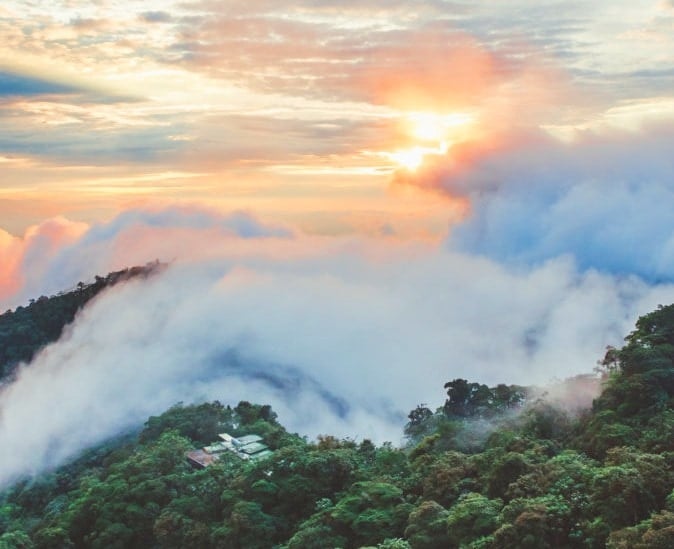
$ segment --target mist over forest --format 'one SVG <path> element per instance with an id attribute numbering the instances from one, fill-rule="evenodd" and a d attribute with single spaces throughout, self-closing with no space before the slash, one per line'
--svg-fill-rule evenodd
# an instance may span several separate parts
<path id="1" fill-rule="evenodd" d="M 299 0 L 289 3 L 231 0 L 57 0 L 46 2 L 3 0 L 0 6 L 0 391 L 0 549 L 137 548 L 619 549 L 674 548 L 674 38 L 674 0 L 629 1 Z"/>
<path id="2" fill-rule="evenodd" d="M 174 208 L 165 210 L 129 212 L 64 241 L 66 221 L 40 228 L 41 238 L 29 239 L 21 269 L 35 277 L 23 276 L 25 290 L 44 295 L 54 291 L 57 279 L 63 288 L 92 279 L 91 269 L 124 269 L 128 262 L 153 256 L 168 264 L 148 278 L 136 277 L 102 291 L 77 314 L 59 339 L 33 356 L 2 389 L 0 443 L 9 450 L 0 470 L 0 479 L 61 463 L 78 451 L 134 426 L 178 402 L 201 402 L 215 399 L 233 404 L 245 400 L 271 404 L 288 429 L 313 437 L 323 433 L 399 443 L 407 412 L 420 402 L 432 402 L 447 378 L 464 377 L 488 384 L 542 385 L 577 374 L 590 372 L 607 345 L 618 345 L 638 316 L 674 296 L 674 286 L 590 269 L 581 272 L 571 258 L 559 257 L 528 268 L 508 267 L 489 259 L 422 242 L 382 242 L 378 239 L 309 237 L 240 213 L 223 216 L 200 208 Z"/>
<path id="3" fill-rule="evenodd" d="M 70 371 L 76 353 L 78 325 L 111 297 L 129 294 L 136 300 L 171 271 L 171 266 L 153 261 L 142 267 L 123 269 L 0 315 L 2 434 L 0 506 L 0 542 L 6 547 L 310 547 L 379 548 L 488 547 L 668 547 L 674 522 L 674 461 L 672 407 L 674 400 L 674 305 L 661 306 L 641 317 L 620 348 L 609 346 L 593 370 L 542 386 L 507 383 L 488 384 L 456 377 L 435 386 L 433 404 L 417 404 L 402 417 L 391 402 L 383 411 L 359 398 L 356 392 L 345 393 L 296 367 L 257 361 L 233 349 L 216 353 L 207 347 L 202 368 L 143 371 L 140 362 L 129 372 L 89 351 L 87 364 Z M 246 437 L 252 434 L 264 443 L 264 457 L 257 459 L 216 448 L 217 437 Z M 135 345 L 148 346 L 144 335 L 126 321 L 122 329 L 118 320 L 95 328 L 119 333 L 114 343 L 136 338 Z M 274 406 L 243 400 L 227 405 L 212 397 L 217 391 L 225 401 L 246 393 L 277 402 L 289 421 L 285 426 Z M 27 431 L 9 420 L 20 413 L 42 418 L 38 427 Z M 107 337 L 97 341 L 89 331 L 86 342 L 108 353 Z M 216 460 L 194 466 L 195 448 Z M 49 390 L 56 395 L 41 407 L 30 394 L 44 395 Z M 339 434 L 353 427 L 370 429 L 366 435 Z M 307 436 L 306 424 L 318 429 L 318 436 Z M 95 392 L 95 400 L 77 396 L 80 392 Z M 181 396 L 189 401 L 163 404 Z"/>

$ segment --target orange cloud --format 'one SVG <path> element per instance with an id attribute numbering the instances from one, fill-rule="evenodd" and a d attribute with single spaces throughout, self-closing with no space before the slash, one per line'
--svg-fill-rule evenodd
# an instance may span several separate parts
<path id="1" fill-rule="evenodd" d="M 488 51 L 473 38 L 463 33 L 445 29 L 422 29 L 415 32 L 394 33 L 388 44 L 378 47 L 367 57 L 352 83 L 354 88 L 366 90 L 372 102 L 381 103 L 405 110 L 431 110 L 443 112 L 464 108 L 477 103 L 512 71 L 505 60 Z"/>
<path id="2" fill-rule="evenodd" d="M 495 128 L 493 132 L 484 129 L 465 141 L 457 143 L 442 156 L 428 156 L 417 171 L 400 170 L 395 173 L 391 184 L 393 189 L 413 187 L 447 196 L 463 204 L 463 215 L 470 213 L 470 202 L 467 197 L 473 192 L 487 189 L 498 184 L 498 178 L 495 179 L 488 169 L 477 169 L 492 158 L 510 155 L 515 155 L 519 152 L 528 151 L 525 162 L 532 166 L 544 161 L 543 157 L 540 161 L 536 158 L 536 150 L 543 149 L 554 140 L 542 131 L 531 129 L 505 131 Z"/>

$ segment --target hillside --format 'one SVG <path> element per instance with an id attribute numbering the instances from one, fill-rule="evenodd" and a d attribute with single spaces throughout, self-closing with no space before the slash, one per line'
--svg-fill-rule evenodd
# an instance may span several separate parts
<path id="1" fill-rule="evenodd" d="M 139 435 L 128 436 L 91 450 L 69 465 L 39 478 L 18 483 L 0 496 L 0 547 L 73 548 L 191 547 L 208 548 L 318 548 L 335 547 L 516 549 L 521 548 L 668 548 L 674 546 L 674 304 L 641 317 L 621 349 L 610 348 L 598 367 L 604 388 L 590 410 L 577 414 L 557 400 L 538 395 L 532 388 L 504 384 L 491 387 L 461 379 L 447 381 L 445 401 L 431 408 L 423 404 L 411 411 L 405 428 L 408 444 L 403 448 L 324 436 L 313 442 L 286 431 L 269 406 L 241 402 L 234 408 L 216 402 L 189 406 L 178 404 L 160 416 L 149 418 Z M 217 441 L 223 431 L 234 436 L 258 434 L 273 453 L 264 459 L 245 461 L 233 453 L 223 453 L 218 461 L 203 469 L 191 467 L 185 453 Z M 581 376 L 565 383 L 574 392 L 592 376 Z M 39 301 L 29 307 L 37 324 L 41 315 Z M 13 324 L 5 318 L 5 334 Z"/>
<path id="2" fill-rule="evenodd" d="M 67 325 L 72 322 L 76 314 L 85 304 L 107 288 L 135 277 L 147 277 L 164 267 L 164 263 L 152 262 L 147 264 L 112 272 L 105 276 L 96 276 L 94 281 L 90 283 L 79 282 L 73 290 L 60 293 L 51 297 L 43 296 L 33 300 L 26 306 L 19 306 L 14 311 L 10 310 L 0 315 L 0 380 L 12 375 L 19 363 L 29 362 L 42 347 L 57 340 Z"/>

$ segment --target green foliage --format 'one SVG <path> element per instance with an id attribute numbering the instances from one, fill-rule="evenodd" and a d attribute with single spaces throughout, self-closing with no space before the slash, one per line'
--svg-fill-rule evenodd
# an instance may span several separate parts
<path id="1" fill-rule="evenodd" d="M 299 529 L 290 539 L 286 547 L 289 549 L 323 549 L 326 547 L 331 547 L 338 548 L 347 546 L 347 538 L 338 534 L 327 524 L 317 523 L 314 521 L 309 521 L 301 525 Z"/>
<path id="2" fill-rule="evenodd" d="M 571 420 L 568 414 L 563 410 L 543 401 L 539 401 L 527 409 L 524 414 L 525 423 L 522 428 L 523 433 L 537 439 L 545 439 L 554 440 L 562 442 L 570 436 L 571 432 Z"/>
<path id="3" fill-rule="evenodd" d="M 592 501 L 596 512 L 608 526 L 614 529 L 634 524 L 646 518 L 653 512 L 664 507 L 666 498 L 674 480 L 671 470 L 662 456 L 642 453 L 628 448 L 616 448 L 609 452 L 606 461 L 606 466 L 597 471 L 592 484 Z"/>
<path id="4" fill-rule="evenodd" d="M 492 417 L 497 414 L 521 408 L 527 396 L 526 388 L 520 386 L 500 384 L 495 387 L 491 388 L 483 384 L 471 383 L 464 379 L 458 378 L 444 384 L 448 396 L 444 406 L 444 413 L 450 417 Z"/>
<path id="5" fill-rule="evenodd" d="M 35 546 L 33 542 L 25 532 L 21 531 L 9 531 L 11 532 L 6 532 L 0 535 L 0 549 L 33 549 Z"/>
<path id="6" fill-rule="evenodd" d="M 509 485 L 514 482 L 520 477 L 527 472 L 529 468 L 527 462 L 521 453 L 509 452 L 494 461 L 487 478 L 487 491 L 490 497 L 495 498 L 504 498 Z"/>
<path id="7" fill-rule="evenodd" d="M 605 387 L 591 409 L 577 417 L 544 399 L 526 401 L 535 391 L 513 385 L 487 386 L 458 378 L 446 384 L 447 401 L 434 412 L 423 404 L 411 411 L 405 429 L 409 446 L 402 448 L 323 435 L 313 444 L 284 430 L 270 406 L 243 401 L 233 408 L 216 402 L 196 405 L 177 404 L 161 415 L 150 417 L 137 438 L 126 437 L 91 450 L 66 467 L 20 483 L 0 494 L 0 548 L 123 548 L 130 547 L 269 548 L 373 547 L 391 549 L 467 548 L 471 549 L 564 548 L 674 548 L 674 310 L 670 305 L 641 318 L 622 349 L 610 348 L 601 364 Z M 275 451 L 261 462 L 245 462 L 229 453 L 207 469 L 192 469 L 184 457 L 187 450 L 214 442 L 223 430 L 235 435 L 256 433 Z"/>
<path id="8" fill-rule="evenodd" d="M 608 538 L 606 546 L 609 549 L 671 549 L 674 545 L 674 514 L 670 511 L 666 510 L 659 513 L 655 514 L 649 519 L 642 522 L 636 526 L 626 528 L 612 532 Z"/>
<path id="9" fill-rule="evenodd" d="M 390 538 L 385 540 L 377 545 L 377 549 L 411 549 L 411 545 L 405 540 L 401 538 Z"/>
<path id="10" fill-rule="evenodd" d="M 330 518 L 336 522 L 340 531 L 347 532 L 351 538 L 361 545 L 376 543 L 382 539 L 402 535 L 410 508 L 404 504 L 402 490 L 392 484 L 380 482 L 366 481 L 355 483 L 346 495 L 339 500 L 330 514 Z"/>
<path id="11" fill-rule="evenodd" d="M 252 549 L 257 548 L 261 549 L 271 547 L 275 531 L 274 519 L 263 511 L 261 505 L 255 502 L 245 501 L 238 501 L 227 518 L 224 526 L 215 529 L 213 536 L 215 547 L 238 549 Z"/>
<path id="12" fill-rule="evenodd" d="M 448 513 L 446 509 L 431 499 L 423 502 L 409 514 L 408 524 L 404 534 L 409 541 L 411 546 L 416 549 L 432 549 L 449 546 L 449 538 L 447 534 L 447 519 Z"/>
<path id="13" fill-rule="evenodd" d="M 671 450 L 674 430 L 674 416 L 672 410 L 674 406 L 674 305 L 669 305 L 644 316 L 637 321 L 636 328 L 626 339 L 626 345 L 619 351 L 610 347 L 603 362 L 614 364 L 601 395 L 594 403 L 594 414 L 588 417 L 579 437 L 579 446 L 592 456 L 601 457 L 612 447 L 629 445 L 648 450 Z"/>
<path id="14" fill-rule="evenodd" d="M 104 277 L 96 276 L 94 282 L 87 284 L 80 282 L 72 291 L 60 293 L 52 297 L 42 296 L 35 300 L 31 300 L 28 306 L 19 306 L 13 311 L 8 311 L 0 315 L 0 380 L 13 374 L 20 362 L 28 362 L 46 345 L 55 341 L 60 337 L 66 325 L 70 324 L 79 310 L 90 300 L 108 287 L 135 277 L 147 277 L 165 267 L 158 262 L 152 262 L 143 267 L 135 267 L 110 273 Z"/>
<path id="15" fill-rule="evenodd" d="M 432 500 L 447 508 L 453 505 L 462 493 L 479 489 L 478 472 L 474 461 L 471 457 L 461 453 L 451 451 L 443 454 L 433 461 L 425 468 L 422 480 L 423 495 L 425 499 Z"/>
<path id="16" fill-rule="evenodd" d="M 571 511 L 569 504 L 562 497 L 549 495 L 526 499 L 516 499 L 511 502 L 503 509 L 500 519 L 503 524 L 494 534 L 494 548 L 548 548 L 565 547 L 573 544 L 569 535 L 572 525 L 570 521 Z"/>
<path id="17" fill-rule="evenodd" d="M 420 404 L 408 414 L 409 421 L 405 426 L 404 431 L 407 436 L 412 439 L 415 439 L 427 433 L 431 424 L 430 420 L 433 418 L 433 412 L 423 404 Z"/>
<path id="18" fill-rule="evenodd" d="M 233 431 L 234 413 L 230 407 L 224 407 L 220 402 L 215 402 L 198 405 L 184 406 L 180 402 L 159 416 L 150 417 L 139 437 L 140 443 L 147 443 L 157 439 L 167 430 L 175 430 L 182 436 L 188 438 L 196 445 L 208 445 L 217 439 L 219 433 Z"/>
<path id="19" fill-rule="evenodd" d="M 478 493 L 466 493 L 449 510 L 446 522 L 448 537 L 452 545 L 462 546 L 493 533 L 499 526 L 499 514 L 503 505 L 501 500 L 492 500 Z"/>

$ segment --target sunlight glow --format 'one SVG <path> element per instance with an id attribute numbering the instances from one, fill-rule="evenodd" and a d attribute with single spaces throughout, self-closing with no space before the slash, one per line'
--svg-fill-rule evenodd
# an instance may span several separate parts
<path id="1" fill-rule="evenodd" d="M 452 144 L 466 132 L 464 126 L 472 123 L 474 119 L 472 115 L 465 113 L 440 114 L 429 112 L 412 112 L 405 115 L 403 125 L 403 130 L 410 141 L 418 143 L 408 147 L 389 152 L 383 152 L 379 154 L 400 167 L 412 172 L 420 168 L 427 156 L 441 156 L 447 153 Z"/>
<path id="2" fill-rule="evenodd" d="M 392 152 L 383 153 L 383 156 L 396 163 L 409 171 L 415 171 L 422 165 L 425 157 L 429 155 L 433 155 L 438 156 L 446 154 L 450 146 L 445 140 L 436 147 L 427 147 L 417 146 L 407 149 L 403 149 Z"/>
<path id="3" fill-rule="evenodd" d="M 425 149 L 421 147 L 415 147 L 411 149 L 402 150 L 387 154 L 386 156 L 400 165 L 410 171 L 414 171 L 422 164 L 424 156 L 426 153 Z"/>
<path id="4" fill-rule="evenodd" d="M 473 121 L 473 117 L 465 113 L 454 113 L 447 115 L 441 115 L 433 113 L 422 112 L 408 114 L 407 119 L 410 126 L 410 133 L 414 138 L 425 141 L 433 141 L 440 142 L 446 140 L 449 134 L 454 127 L 465 125 Z"/>

